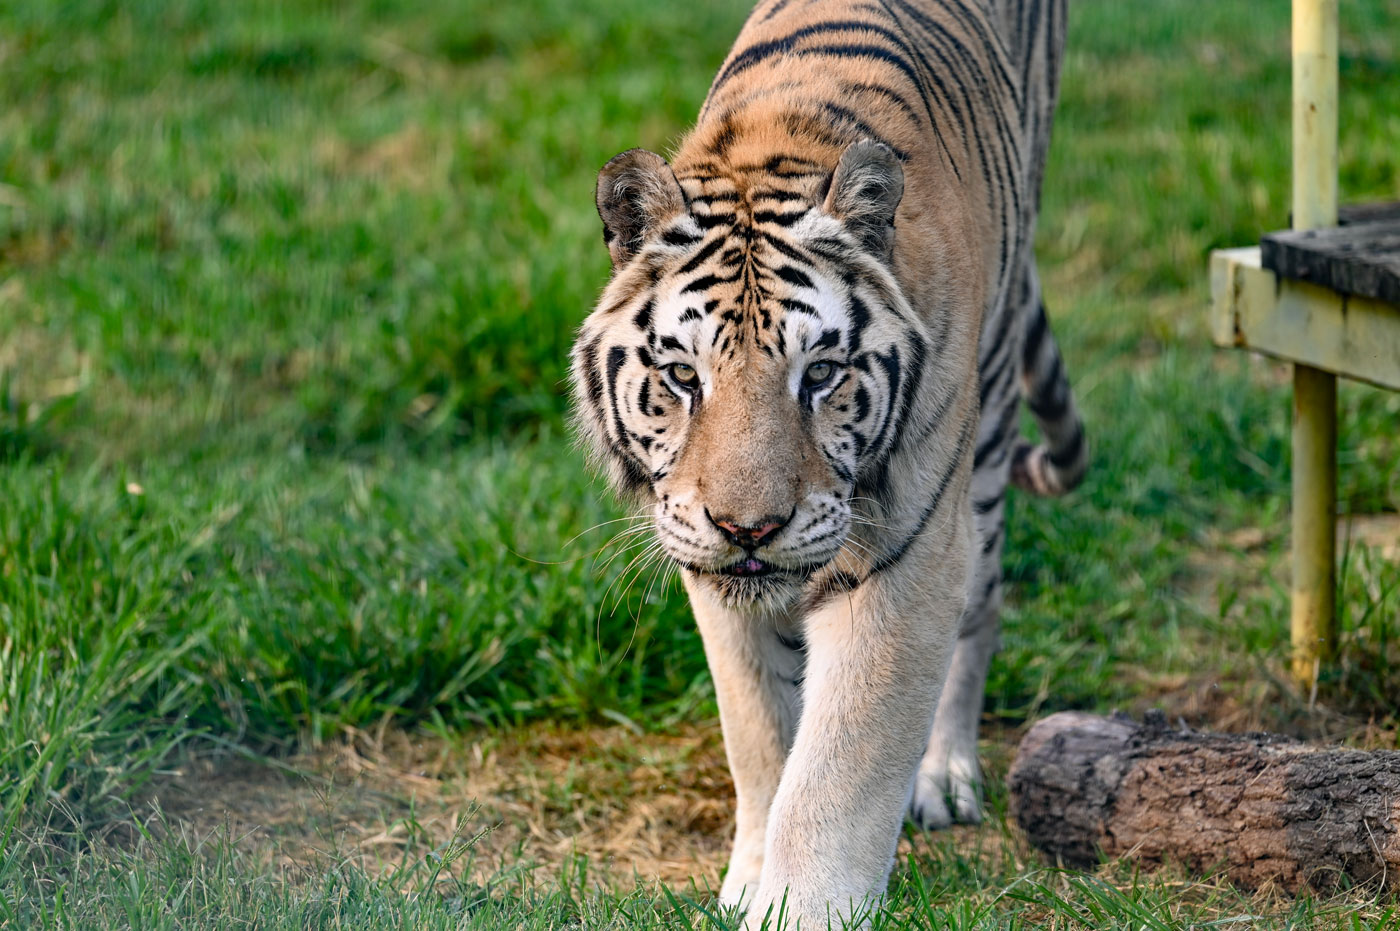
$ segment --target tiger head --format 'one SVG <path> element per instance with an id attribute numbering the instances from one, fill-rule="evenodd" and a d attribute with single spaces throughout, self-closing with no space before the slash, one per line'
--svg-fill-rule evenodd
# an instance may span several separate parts
<path id="1" fill-rule="evenodd" d="M 678 174 L 657 154 L 635 148 L 612 159 L 600 172 L 596 200 L 615 271 L 596 308 L 583 324 L 572 353 L 572 379 L 579 428 L 618 489 L 650 508 L 657 535 L 666 552 L 707 590 L 732 607 L 783 605 L 795 598 L 813 574 L 836 559 L 860 522 L 853 514 L 852 497 L 879 483 L 881 472 L 922 377 L 928 338 L 891 273 L 895 214 L 904 190 L 902 163 L 889 147 L 865 140 L 846 148 L 835 168 L 793 159 L 774 159 L 751 170 L 693 168 Z"/>

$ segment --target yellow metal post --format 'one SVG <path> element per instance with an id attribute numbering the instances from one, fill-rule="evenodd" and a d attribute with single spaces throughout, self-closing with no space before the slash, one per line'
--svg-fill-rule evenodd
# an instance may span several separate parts
<path id="1" fill-rule="evenodd" d="M 1296 363 L 1293 382 L 1294 386 L 1292 501 L 1293 563 L 1291 626 L 1293 675 L 1302 688 L 1312 689 L 1320 665 L 1332 657 L 1335 644 L 1334 615 L 1335 567 L 1336 391 L 1336 375 Z"/>
<path id="2" fill-rule="evenodd" d="M 1305 689 L 1314 686 L 1318 669 L 1334 652 L 1335 633 L 1336 391 L 1335 375 L 1303 365 L 1295 365 L 1292 482 L 1293 569 L 1291 626 L 1293 675 Z M 1338 0 L 1292 0 L 1293 158 L 1292 199 L 1294 229 L 1336 225 L 1337 215 Z"/>

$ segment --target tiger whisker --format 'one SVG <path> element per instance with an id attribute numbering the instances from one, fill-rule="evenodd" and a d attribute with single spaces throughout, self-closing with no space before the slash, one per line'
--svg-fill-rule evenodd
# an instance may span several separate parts
<path id="1" fill-rule="evenodd" d="M 650 513 L 642 512 L 637 514 L 601 522 L 580 531 L 562 544 L 563 549 L 569 547 L 580 538 L 589 533 L 607 526 L 625 522 L 634 524 L 638 522 L 648 522 L 652 519 Z"/>
<path id="2" fill-rule="evenodd" d="M 623 603 L 627 593 L 642 576 L 644 572 L 660 558 L 665 554 L 657 548 L 650 548 L 642 554 L 645 558 L 630 573 L 627 580 L 619 590 L 617 598 L 614 602 L 609 616 L 614 616 L 619 606 Z M 632 565 L 630 563 L 628 569 L 624 569 L 623 575 L 627 574 Z"/>

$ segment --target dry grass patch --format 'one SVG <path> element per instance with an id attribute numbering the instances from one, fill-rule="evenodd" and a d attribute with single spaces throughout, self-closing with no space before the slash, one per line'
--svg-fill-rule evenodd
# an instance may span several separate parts
<path id="1" fill-rule="evenodd" d="M 390 730 L 376 735 L 357 731 L 337 744 L 280 761 L 239 758 L 195 758 L 159 783 L 145 804 L 162 812 L 166 825 L 197 837 L 228 833 L 254 859 L 290 874 L 320 875 L 328 856 L 380 878 L 432 853 L 467 843 L 471 851 L 450 867 L 482 883 L 507 868 L 530 870 L 551 882 L 586 861 L 591 882 L 624 889 L 638 882 L 717 887 L 732 836 L 734 795 L 717 721 L 663 734 L 639 734 L 620 726 L 566 729 L 550 725 L 447 739 Z M 969 856 L 1002 858 L 1008 852 L 995 824 L 986 827 L 966 826 L 926 837 L 908 834 L 901 843 L 901 857 L 927 852 L 931 845 Z M 997 793 L 1020 736 L 1020 729 L 990 727 L 981 751 Z M 1018 843 L 1015 859 L 1026 852 Z"/>
<path id="2" fill-rule="evenodd" d="M 640 736 L 623 727 L 566 730 L 553 725 L 449 739 L 391 731 L 376 735 L 356 732 L 336 745 L 279 762 L 239 759 L 195 759 L 158 787 L 152 800 L 170 820 L 203 835 L 227 828 L 265 861 L 289 868 L 309 866 L 331 853 L 379 876 L 427 853 L 469 841 L 472 853 L 456 866 L 483 881 L 509 865 L 531 867 L 545 877 L 555 878 L 583 857 L 598 880 L 682 882 L 692 877 L 719 877 L 732 827 L 733 794 L 716 722 L 664 735 Z"/>

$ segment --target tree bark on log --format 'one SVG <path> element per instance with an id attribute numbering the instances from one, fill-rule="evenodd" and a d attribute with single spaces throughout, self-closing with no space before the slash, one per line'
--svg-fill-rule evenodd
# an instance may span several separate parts
<path id="1" fill-rule="evenodd" d="M 1400 889 L 1400 752 L 1323 749 L 1271 734 L 1216 734 L 1171 730 L 1159 713 L 1140 726 L 1125 715 L 1105 717 L 1067 711 L 1038 722 L 1022 741 L 1008 777 L 1013 815 L 1034 845 L 1068 865 L 1090 866 L 1101 856 L 1129 858 L 1149 868 L 1171 862 L 1200 872 L 1221 873 L 1240 886 L 1254 889 L 1274 882 L 1293 892 L 1305 887 L 1328 891 L 1343 883 L 1370 883 Z"/>

